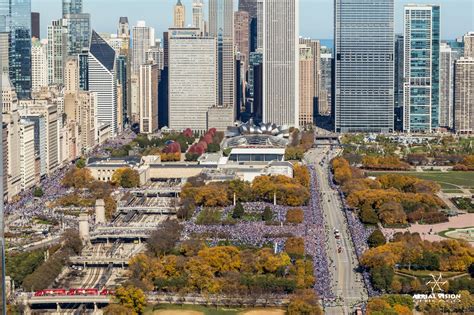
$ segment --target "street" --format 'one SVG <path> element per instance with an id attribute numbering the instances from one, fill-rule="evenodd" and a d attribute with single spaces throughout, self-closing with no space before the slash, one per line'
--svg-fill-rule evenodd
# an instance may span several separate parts
<path id="1" fill-rule="evenodd" d="M 325 310 L 326 314 L 352 314 L 356 306 L 367 299 L 367 294 L 363 284 L 361 275 L 355 271 L 359 265 L 354 250 L 352 241 L 348 229 L 346 219 L 342 210 L 337 190 L 332 190 L 329 184 L 328 171 L 328 165 L 331 159 L 338 154 L 338 149 L 332 150 L 327 146 L 325 147 L 319 146 L 311 150 L 306 154 L 305 159 L 308 164 L 314 165 L 318 180 L 318 186 L 321 197 L 321 204 L 324 215 L 328 254 L 333 281 L 332 285 L 333 291 L 337 297 L 336 303 L 330 305 L 326 305 Z M 336 230 L 339 236 L 336 239 Z"/>

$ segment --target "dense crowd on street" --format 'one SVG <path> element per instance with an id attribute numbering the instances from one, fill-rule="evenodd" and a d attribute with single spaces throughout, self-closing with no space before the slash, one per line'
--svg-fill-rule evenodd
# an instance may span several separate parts
<path id="1" fill-rule="evenodd" d="M 4 209 L 9 227 L 26 227 L 31 226 L 33 218 L 42 217 L 61 222 L 67 227 L 75 222 L 68 217 L 63 215 L 62 213 L 58 213 L 47 207 L 48 204 L 68 194 L 69 190 L 61 185 L 61 180 L 74 164 L 70 164 L 58 169 L 48 176 L 41 180 L 40 187 L 44 194 L 40 197 L 34 197 L 34 188 L 29 189 L 16 196 L 14 201 L 6 204 Z M 101 156 L 108 156 L 109 152 L 106 148 L 118 148 L 130 142 L 135 138 L 135 134 L 129 130 L 125 130 L 123 133 L 88 152 L 84 157 Z"/>
<path id="2" fill-rule="evenodd" d="M 329 177 L 331 188 L 337 190 L 343 206 L 343 210 L 346 217 L 349 229 L 350 234 L 354 245 L 356 255 L 358 259 L 360 259 L 365 250 L 368 248 L 367 241 L 370 235 L 373 231 L 373 228 L 369 228 L 364 225 L 355 214 L 348 206 L 343 193 L 339 186 L 334 183 L 333 176 L 331 170 L 329 170 L 330 178 Z M 370 274 L 366 271 L 361 272 L 363 276 L 363 280 L 369 296 L 374 296 L 378 295 L 378 292 L 374 290 L 370 280 Z"/>

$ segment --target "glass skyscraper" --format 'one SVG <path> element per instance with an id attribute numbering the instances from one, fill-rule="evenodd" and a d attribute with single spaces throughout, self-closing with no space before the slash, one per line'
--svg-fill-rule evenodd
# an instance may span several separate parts
<path id="1" fill-rule="evenodd" d="M 336 132 L 391 132 L 394 128 L 394 24 L 394 0 L 335 0 L 335 23 L 334 27 L 335 35 L 335 71 L 334 110 L 333 117 Z"/>
<path id="2" fill-rule="evenodd" d="M 31 93 L 31 0 L 0 0 L 0 32 L 5 32 L 9 34 L 9 71 L 10 79 L 16 90 L 18 97 L 21 99 L 29 98 Z"/>
<path id="3" fill-rule="evenodd" d="M 90 14 L 82 12 L 83 8 L 82 0 L 63 0 L 63 19 L 65 19 L 68 31 L 67 50 L 67 55 L 76 55 L 82 52 L 83 49 L 89 47 L 90 30 Z"/>
<path id="4" fill-rule="evenodd" d="M 404 30 L 404 48 L 405 54 L 404 63 L 404 131 L 409 132 L 431 132 L 439 127 L 440 114 L 439 103 L 440 91 L 439 87 L 440 47 L 440 7 L 436 5 L 405 5 Z"/>

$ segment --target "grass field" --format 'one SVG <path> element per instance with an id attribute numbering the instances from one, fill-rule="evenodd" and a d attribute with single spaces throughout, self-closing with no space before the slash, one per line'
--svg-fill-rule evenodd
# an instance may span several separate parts
<path id="1" fill-rule="evenodd" d="M 452 171 L 448 172 L 432 171 L 427 172 L 368 172 L 369 176 L 379 176 L 384 174 L 393 173 L 411 176 L 416 177 L 421 179 L 430 180 L 437 182 L 441 186 L 442 190 L 451 193 L 457 193 L 462 192 L 458 189 L 463 188 L 470 189 L 474 189 L 474 172 L 458 172 Z"/>

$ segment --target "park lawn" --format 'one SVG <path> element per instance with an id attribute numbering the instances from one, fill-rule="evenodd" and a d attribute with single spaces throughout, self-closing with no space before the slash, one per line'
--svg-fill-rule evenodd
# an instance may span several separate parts
<path id="1" fill-rule="evenodd" d="M 461 230 L 465 229 L 472 228 L 472 225 L 470 226 L 458 228 L 449 228 L 449 229 L 436 233 L 440 236 L 446 238 L 455 239 L 457 239 L 446 235 L 448 233 L 457 230 Z"/>
<path id="2" fill-rule="evenodd" d="M 386 174 L 397 174 L 411 176 L 416 177 L 422 179 L 434 181 L 441 185 L 442 190 L 459 190 L 459 187 L 474 188 L 474 172 L 448 171 L 450 172 L 430 171 L 428 172 L 369 172 L 368 175 L 371 176 L 380 176 Z"/>

